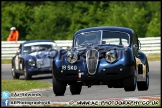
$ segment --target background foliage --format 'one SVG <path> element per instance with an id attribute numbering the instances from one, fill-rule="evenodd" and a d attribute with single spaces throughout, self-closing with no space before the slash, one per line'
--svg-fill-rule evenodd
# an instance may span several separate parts
<path id="1" fill-rule="evenodd" d="M 138 2 L 136 1 L 109 1 L 105 2 L 101 1 L 70 1 L 72 2 L 64 1 L 9 1 L 11 2 L 6 1 L 2 1 L 1 6 L 1 12 L 2 10 L 1 19 L 1 36 L 2 40 L 6 40 L 8 36 L 10 31 L 10 27 L 15 26 L 19 30 L 20 34 L 20 40 L 29 40 L 42 39 L 65 40 L 70 40 L 73 38 L 73 34 L 78 30 L 83 28 L 95 26 L 122 26 L 129 27 L 133 29 L 138 33 L 138 37 L 157 37 L 161 36 L 160 23 L 161 25 L 161 8 L 160 2 L 150 1 L 149 2 L 143 1 Z"/>

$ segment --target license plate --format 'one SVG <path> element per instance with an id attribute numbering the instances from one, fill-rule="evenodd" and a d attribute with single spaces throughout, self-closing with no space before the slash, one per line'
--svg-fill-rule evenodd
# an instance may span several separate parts
<path id="1" fill-rule="evenodd" d="M 62 70 L 77 70 L 77 66 L 75 65 L 62 65 Z"/>

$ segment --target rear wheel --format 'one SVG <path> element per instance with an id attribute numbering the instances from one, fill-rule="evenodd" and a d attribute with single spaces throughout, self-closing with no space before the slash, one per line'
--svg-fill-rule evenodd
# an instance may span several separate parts
<path id="1" fill-rule="evenodd" d="M 137 78 L 136 77 L 135 72 L 123 80 L 123 84 L 125 92 L 126 91 L 135 91 L 136 87 Z"/>
<path id="2" fill-rule="evenodd" d="M 24 66 L 24 78 L 25 80 L 29 80 L 33 77 L 32 76 L 31 74 L 30 76 L 27 70 L 25 64 Z"/>
<path id="3" fill-rule="evenodd" d="M 148 90 L 149 86 L 149 68 L 148 63 L 147 61 L 146 68 L 146 80 L 144 81 L 137 82 L 137 88 L 139 91 L 143 91 Z"/>
<path id="4" fill-rule="evenodd" d="M 53 91 L 56 96 L 63 96 L 66 90 L 66 84 L 63 82 L 55 78 L 53 74 L 52 82 L 53 80 Z"/>
<path id="5" fill-rule="evenodd" d="M 70 90 L 72 95 L 80 94 L 82 87 L 82 85 L 70 85 Z"/>
<path id="6" fill-rule="evenodd" d="M 13 79 L 19 79 L 20 75 L 19 74 L 15 72 L 15 68 L 16 67 L 12 66 L 12 71 L 11 69 L 12 73 Z"/>
<path id="7" fill-rule="evenodd" d="M 108 84 L 107 86 L 108 88 L 112 88 L 114 86 L 112 84 Z"/>

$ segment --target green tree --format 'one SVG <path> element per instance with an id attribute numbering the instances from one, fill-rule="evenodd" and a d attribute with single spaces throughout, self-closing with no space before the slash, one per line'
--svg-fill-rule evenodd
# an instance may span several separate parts
<path id="1" fill-rule="evenodd" d="M 13 1 L 7 2 L 2 0 L 1 9 L 2 13 L 1 18 L 2 16 L 1 31 L 1 36 L 2 40 L 6 40 L 8 36 L 10 31 L 10 27 L 15 26 L 19 30 L 20 34 L 20 40 L 29 40 L 42 39 L 63 40 L 67 40 L 73 39 L 73 35 L 77 30 L 89 27 L 100 26 L 120 26 L 132 28 L 137 33 L 139 37 L 143 37 L 160 36 L 161 34 L 160 26 L 161 20 L 160 21 L 161 11 L 160 2 L 148 1 L 150 2 L 142 1 L 137 2 L 133 1 L 110 1 L 106 2 L 100 1 L 70 1 L 72 2 L 64 1 Z"/>

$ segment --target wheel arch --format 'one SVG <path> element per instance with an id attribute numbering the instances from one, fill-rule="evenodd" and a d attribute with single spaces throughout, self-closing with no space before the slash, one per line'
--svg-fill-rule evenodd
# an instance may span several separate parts
<path id="1" fill-rule="evenodd" d="M 146 63 L 148 62 L 147 59 L 146 53 L 145 55 L 143 52 L 138 52 L 139 59 L 140 59 L 142 63 L 146 65 Z"/>
<path id="2" fill-rule="evenodd" d="M 15 59 L 15 55 L 13 58 L 12 56 L 11 65 L 12 67 L 15 66 L 15 61 L 14 63 Z"/>

